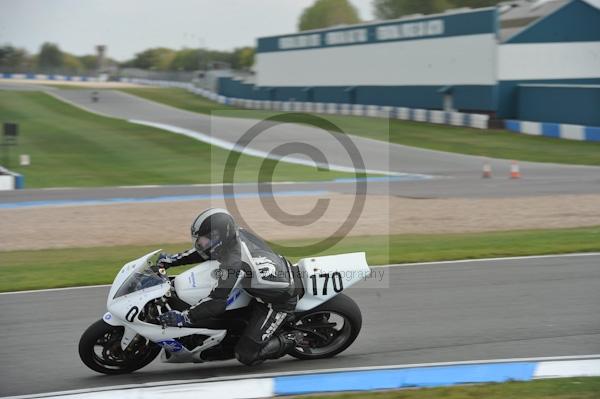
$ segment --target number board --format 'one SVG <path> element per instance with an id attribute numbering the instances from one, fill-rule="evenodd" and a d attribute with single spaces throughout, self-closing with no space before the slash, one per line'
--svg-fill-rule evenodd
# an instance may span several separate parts
<path id="1" fill-rule="evenodd" d="M 318 272 L 310 276 L 312 293 L 315 296 L 326 296 L 339 293 L 344 289 L 343 285 L 343 281 L 341 273 L 336 271 L 332 273 L 322 272 L 324 273 Z"/>

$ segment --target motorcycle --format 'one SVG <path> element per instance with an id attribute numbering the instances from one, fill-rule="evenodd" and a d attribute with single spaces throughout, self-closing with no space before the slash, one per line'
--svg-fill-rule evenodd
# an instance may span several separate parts
<path id="1" fill-rule="evenodd" d="M 207 261 L 175 276 L 168 276 L 164 270 L 156 267 L 160 249 L 125 264 L 115 278 L 108 296 L 106 313 L 83 333 L 79 343 L 79 355 L 85 365 L 96 372 L 107 374 L 124 374 L 143 368 L 161 354 L 161 361 L 169 363 L 198 363 L 231 359 L 235 357 L 234 348 L 247 324 L 253 299 L 242 287 L 243 272 L 239 277 L 227 300 L 226 312 L 217 318 L 212 318 L 198 325 L 183 328 L 162 326 L 157 319 L 159 315 L 172 309 L 183 311 L 207 296 L 217 284 L 219 265 L 218 261 Z M 356 339 L 361 329 L 362 319 L 360 310 L 356 303 L 342 291 L 368 276 L 370 270 L 364 253 L 345 254 L 302 259 L 293 267 L 300 282 L 300 295 L 292 321 L 281 327 L 281 333 L 301 331 L 303 340 L 287 354 L 299 359 L 320 359 L 334 356 L 346 350 Z M 244 259 L 258 274 L 261 266 L 253 261 L 247 248 L 241 246 Z"/>

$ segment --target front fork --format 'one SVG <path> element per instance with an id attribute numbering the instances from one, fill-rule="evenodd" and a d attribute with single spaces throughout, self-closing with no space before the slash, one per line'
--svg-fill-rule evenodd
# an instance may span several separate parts
<path id="1" fill-rule="evenodd" d="M 114 326 L 120 326 L 124 327 L 124 332 L 120 343 L 122 351 L 125 351 L 130 344 L 136 336 L 137 332 L 121 322 L 121 321 L 113 317 L 113 316 L 110 312 L 106 312 L 103 317 L 103 320 L 108 324 Z"/>

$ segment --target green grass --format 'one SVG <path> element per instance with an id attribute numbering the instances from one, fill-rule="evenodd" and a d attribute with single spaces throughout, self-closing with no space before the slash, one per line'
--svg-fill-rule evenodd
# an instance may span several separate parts
<path id="1" fill-rule="evenodd" d="M 440 399 L 554 399 L 596 399 L 600 397 L 600 377 L 581 377 L 579 378 L 570 378 L 538 380 L 523 382 L 513 382 L 489 384 L 435 388 L 417 389 L 366 393 L 368 392 L 322 395 L 299 396 L 295 398 L 318 399 Z"/>
<path id="2" fill-rule="evenodd" d="M 564 229 L 519 230 L 511 231 L 454 234 L 406 234 L 386 236 L 347 237 L 334 247 L 325 251 L 324 254 L 363 251 L 367 252 L 369 265 L 419 262 L 496 257 L 534 255 L 600 251 L 600 226 Z M 286 245 L 300 246 L 309 243 L 305 240 L 297 240 Z M 294 253 L 296 257 L 300 254 Z"/>
<path id="3" fill-rule="evenodd" d="M 600 143 L 565 140 L 512 133 L 504 130 L 484 130 L 416 122 L 364 117 L 325 115 L 325 119 L 338 125 L 345 133 L 411 146 L 443 151 L 490 157 L 529 161 L 592 165 L 600 165 Z M 244 110 L 226 106 L 213 102 L 181 89 L 173 88 L 130 88 L 121 90 L 144 98 L 194 112 L 207 113 L 228 110 L 221 116 L 241 117 L 262 119 L 273 114 L 273 112 L 257 110 Z M 303 123 L 303 117 L 287 119 L 291 122 Z"/>
<path id="4" fill-rule="evenodd" d="M 20 133 L 18 146 L 12 147 L 9 168 L 24 174 L 26 188 L 57 187 L 81 187 L 156 184 L 185 184 L 222 182 L 224 170 L 229 152 L 189 138 L 160 130 L 86 112 L 40 92 L 0 91 L 0 121 L 20 123 Z M 276 166 L 273 181 L 325 180 L 351 176 L 347 174 L 325 171 L 313 168 L 265 160 L 264 166 Z M 235 173 L 236 181 L 257 181 L 263 159 L 241 155 Z M 27 154 L 31 156 L 32 166 L 18 167 L 18 154 Z"/>
<path id="5" fill-rule="evenodd" d="M 467 234 L 405 235 L 358 237 L 347 237 L 334 247 L 320 253 L 325 254 L 366 251 L 370 265 L 462 259 L 559 253 L 600 251 L 600 226 L 570 229 L 515 231 Z M 124 263 L 159 248 L 167 252 L 177 252 L 188 248 L 190 244 L 177 244 L 161 245 L 150 245 L 56 249 L 32 251 L 10 251 L 0 252 L 0 291 L 12 291 L 110 283 L 116 273 Z M 309 243 L 305 240 L 281 241 L 280 244 L 297 247 Z M 306 257 L 318 254 L 299 251 L 290 258 L 297 260 L 301 255 Z"/>

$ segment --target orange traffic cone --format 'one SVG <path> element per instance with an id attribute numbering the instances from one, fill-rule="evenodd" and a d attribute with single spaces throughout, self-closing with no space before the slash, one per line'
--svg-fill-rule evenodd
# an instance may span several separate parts
<path id="1" fill-rule="evenodd" d="M 482 178 L 491 178 L 492 176 L 491 171 L 492 173 L 491 165 L 489 162 L 485 162 L 483 166 L 483 169 Z"/>
<path id="2" fill-rule="evenodd" d="M 516 161 L 512 161 L 510 171 L 510 178 L 513 179 L 517 179 L 521 178 L 521 175 L 519 166 L 517 162 Z"/>

